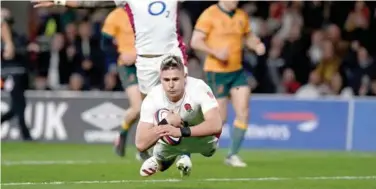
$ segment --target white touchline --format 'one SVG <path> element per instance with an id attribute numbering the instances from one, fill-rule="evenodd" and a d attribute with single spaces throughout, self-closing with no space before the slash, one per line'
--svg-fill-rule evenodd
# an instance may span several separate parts
<path id="1" fill-rule="evenodd" d="M 376 175 L 371 176 L 330 176 L 308 177 L 277 177 L 243 178 L 217 178 L 197 179 L 187 180 L 190 182 L 227 182 L 250 181 L 272 181 L 295 180 L 376 180 Z M 162 179 L 158 180 L 110 180 L 104 181 L 106 180 L 80 181 L 63 181 L 41 182 L 21 182 L 5 183 L 1 183 L 2 186 L 9 186 L 32 185 L 56 185 L 79 184 L 108 184 L 131 183 L 164 183 L 179 182 L 183 182 L 183 180 L 177 179 Z"/>

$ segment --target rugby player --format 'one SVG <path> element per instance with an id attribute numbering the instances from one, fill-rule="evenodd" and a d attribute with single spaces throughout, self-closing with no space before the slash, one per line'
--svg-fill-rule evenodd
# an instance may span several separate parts
<path id="1" fill-rule="evenodd" d="M 203 81 L 199 79 L 188 77 L 184 70 L 184 66 L 179 56 L 170 56 L 165 59 L 160 66 L 161 78 L 161 84 L 154 87 L 148 94 L 142 103 L 140 118 L 136 133 L 136 146 L 140 152 L 149 148 L 155 144 L 152 157 L 146 160 L 141 167 L 140 172 L 140 176 L 148 176 L 152 175 L 158 171 L 166 171 L 174 162 L 178 158 L 176 165 L 180 171 L 182 176 L 189 175 L 192 167 L 192 163 L 188 154 L 195 153 L 199 153 L 206 157 L 210 157 L 215 153 L 219 137 L 222 130 L 222 122 L 217 101 L 208 85 Z M 178 145 L 170 145 L 159 139 L 164 136 L 183 137 Z M 171 113 L 163 120 L 157 120 L 155 114 L 162 109 L 168 109 Z"/>
<path id="2" fill-rule="evenodd" d="M 247 81 L 247 77 L 242 66 L 242 55 L 243 43 L 250 49 L 255 51 L 259 55 L 265 54 L 265 47 L 258 37 L 250 31 L 248 14 L 237 8 L 238 1 L 231 1 L 221 0 L 216 4 L 211 6 L 202 13 L 196 23 L 191 42 L 192 49 L 200 50 L 207 54 L 204 65 L 204 69 L 206 76 L 206 81 L 213 91 L 218 101 L 222 119 L 224 124 L 227 118 L 227 111 L 228 99 L 230 98 L 235 111 L 236 116 L 233 123 L 232 142 L 230 150 L 228 155 L 225 159 L 225 163 L 231 166 L 238 167 L 244 167 L 248 165 L 237 156 L 246 131 L 248 126 L 249 112 L 249 100 L 251 91 Z"/>

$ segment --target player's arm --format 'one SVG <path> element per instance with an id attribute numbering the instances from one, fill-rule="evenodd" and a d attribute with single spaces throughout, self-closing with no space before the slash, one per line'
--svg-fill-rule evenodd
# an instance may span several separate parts
<path id="1" fill-rule="evenodd" d="M 181 128 L 182 136 L 184 136 L 185 132 L 189 132 L 187 129 L 191 129 L 190 130 L 190 136 L 194 137 L 198 137 L 215 135 L 221 132 L 222 130 L 222 122 L 221 118 L 217 101 L 212 92 L 212 91 L 208 85 L 202 81 L 198 87 L 197 86 L 197 90 L 201 94 L 197 95 L 197 96 L 201 106 L 202 112 L 204 116 L 204 121 L 196 126 Z"/>
<path id="2" fill-rule="evenodd" d="M 207 45 L 206 42 L 207 35 L 212 29 L 212 19 L 207 11 L 206 10 L 203 14 L 202 13 L 196 23 L 192 36 L 190 44 L 193 49 L 201 51 L 209 55 L 214 55 L 214 50 Z"/>
<path id="3" fill-rule="evenodd" d="M 97 1 L 77 0 L 54 0 L 50 1 L 42 0 L 32 0 L 32 2 L 36 4 L 34 6 L 35 8 L 42 7 L 49 7 L 57 5 L 65 6 L 73 8 L 111 8 L 115 7 L 120 4 L 114 1 Z"/>
<path id="4" fill-rule="evenodd" d="M 248 15 L 244 14 L 244 24 L 245 22 L 244 28 L 245 44 L 247 48 L 256 52 L 258 56 L 259 55 L 263 55 L 265 52 L 265 46 L 261 41 L 261 39 L 252 32 L 251 31 L 249 24 L 248 17 Z"/>
<path id="5" fill-rule="evenodd" d="M 107 57 L 111 57 L 114 59 L 116 59 L 116 57 L 112 57 L 114 53 L 112 52 L 116 52 L 116 47 L 114 43 L 114 38 L 116 35 L 118 31 L 118 28 L 116 23 L 114 22 L 116 21 L 114 12 L 111 12 L 106 18 L 103 25 L 101 33 L 101 47 L 103 51 Z"/>
<path id="6" fill-rule="evenodd" d="M 256 35 L 251 32 L 250 32 L 246 35 L 245 39 L 245 43 L 248 49 L 255 51 L 258 54 L 256 55 L 261 55 L 265 54 L 265 45 L 261 42 L 260 38 L 256 36 Z"/>
<path id="7" fill-rule="evenodd" d="M 140 114 L 140 118 L 136 131 L 136 136 L 135 140 L 136 148 L 141 152 L 147 150 L 152 146 L 158 141 L 159 137 L 155 130 L 154 119 L 154 114 L 156 111 L 156 109 L 153 104 L 153 100 L 148 96 L 147 96 L 142 103 Z"/>

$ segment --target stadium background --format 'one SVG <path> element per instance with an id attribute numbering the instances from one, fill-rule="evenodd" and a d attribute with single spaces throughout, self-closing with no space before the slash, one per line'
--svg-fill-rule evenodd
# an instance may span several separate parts
<path id="1" fill-rule="evenodd" d="M 376 188 L 375 184 L 376 118 L 376 9 L 375 2 L 299 2 L 241 2 L 239 6 L 249 14 L 252 30 L 261 37 L 267 48 L 266 56 L 259 57 L 244 49 L 244 64 L 249 74 L 249 83 L 255 94 L 251 100 L 251 123 L 243 146 L 251 150 L 242 152 L 245 160 L 251 164 L 249 169 L 235 171 L 221 165 L 226 151 L 221 151 L 210 161 L 197 156 L 193 182 L 182 182 L 178 188 L 274 188 Z M 33 135 L 40 142 L 28 144 L 3 141 L 20 139 L 16 122 L 4 123 L 1 130 L 2 144 L 2 187 L 7 188 L 83 188 L 85 183 L 92 188 L 113 187 L 145 188 L 151 185 L 137 181 L 138 164 L 131 158 L 120 160 L 113 155 L 109 145 L 116 134 L 124 110 L 128 104 L 114 68 L 115 63 L 105 57 L 100 48 L 100 33 L 101 25 L 109 9 L 84 10 L 73 10 L 64 8 L 42 9 L 33 9 L 29 2 L 2 1 L 2 16 L 12 24 L 16 41 L 18 56 L 29 70 L 28 106 L 25 114 Z M 190 1 L 182 3 L 180 14 L 181 31 L 187 45 L 190 38 L 195 21 L 203 10 L 215 2 Z M 188 48 L 189 58 L 189 74 L 195 77 L 202 77 L 202 65 L 203 55 Z M 177 177 L 177 171 L 156 177 L 158 183 L 150 186 L 162 188 L 174 181 L 161 179 Z M 233 112 L 230 105 L 229 120 L 220 144 L 225 148 L 229 142 L 229 126 L 233 118 Z M 50 54 L 54 49 L 62 55 L 58 67 L 50 67 Z M 1 112 L 7 111 L 9 100 L 8 93 L 1 91 Z M 84 48 L 80 42 L 83 38 L 90 40 L 90 48 Z M 274 180 L 290 180 L 279 183 L 270 182 Z M 230 179 L 211 180 L 207 178 L 226 178 Z M 303 151 L 280 151 L 280 149 L 297 150 Z M 93 145 L 86 143 L 108 143 Z M 331 151 L 355 151 L 351 152 L 335 152 Z M 72 174 L 61 175 L 65 171 Z M 257 184 L 256 180 L 266 180 Z M 318 178 L 324 182 L 317 183 Z"/>

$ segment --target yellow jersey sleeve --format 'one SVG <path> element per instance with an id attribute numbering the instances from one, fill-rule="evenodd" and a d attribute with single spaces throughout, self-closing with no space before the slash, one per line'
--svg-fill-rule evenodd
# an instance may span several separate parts
<path id="1" fill-rule="evenodd" d="M 135 53 L 134 35 L 133 33 L 129 33 L 121 32 L 118 36 L 117 38 L 118 50 L 119 53 Z"/>
<path id="2" fill-rule="evenodd" d="M 244 35 L 246 35 L 250 33 L 251 32 L 251 28 L 249 22 L 249 18 L 247 14 L 245 12 L 244 14 L 242 23 L 243 21 L 244 25 L 244 28 L 243 32 L 244 30 Z"/>
<path id="3" fill-rule="evenodd" d="M 213 17 L 212 19 L 210 12 L 207 10 L 205 10 L 200 16 L 197 21 L 195 26 L 195 30 L 197 30 L 206 33 L 210 33 L 210 32 L 212 29 L 213 22 L 212 21 Z"/>
<path id="4" fill-rule="evenodd" d="M 116 13 L 116 9 L 115 11 L 113 11 L 107 16 L 105 20 L 102 28 L 102 32 L 114 37 L 115 37 L 118 32 L 119 28 L 118 27 L 119 24 L 117 23 L 118 19 L 118 17 Z"/>

